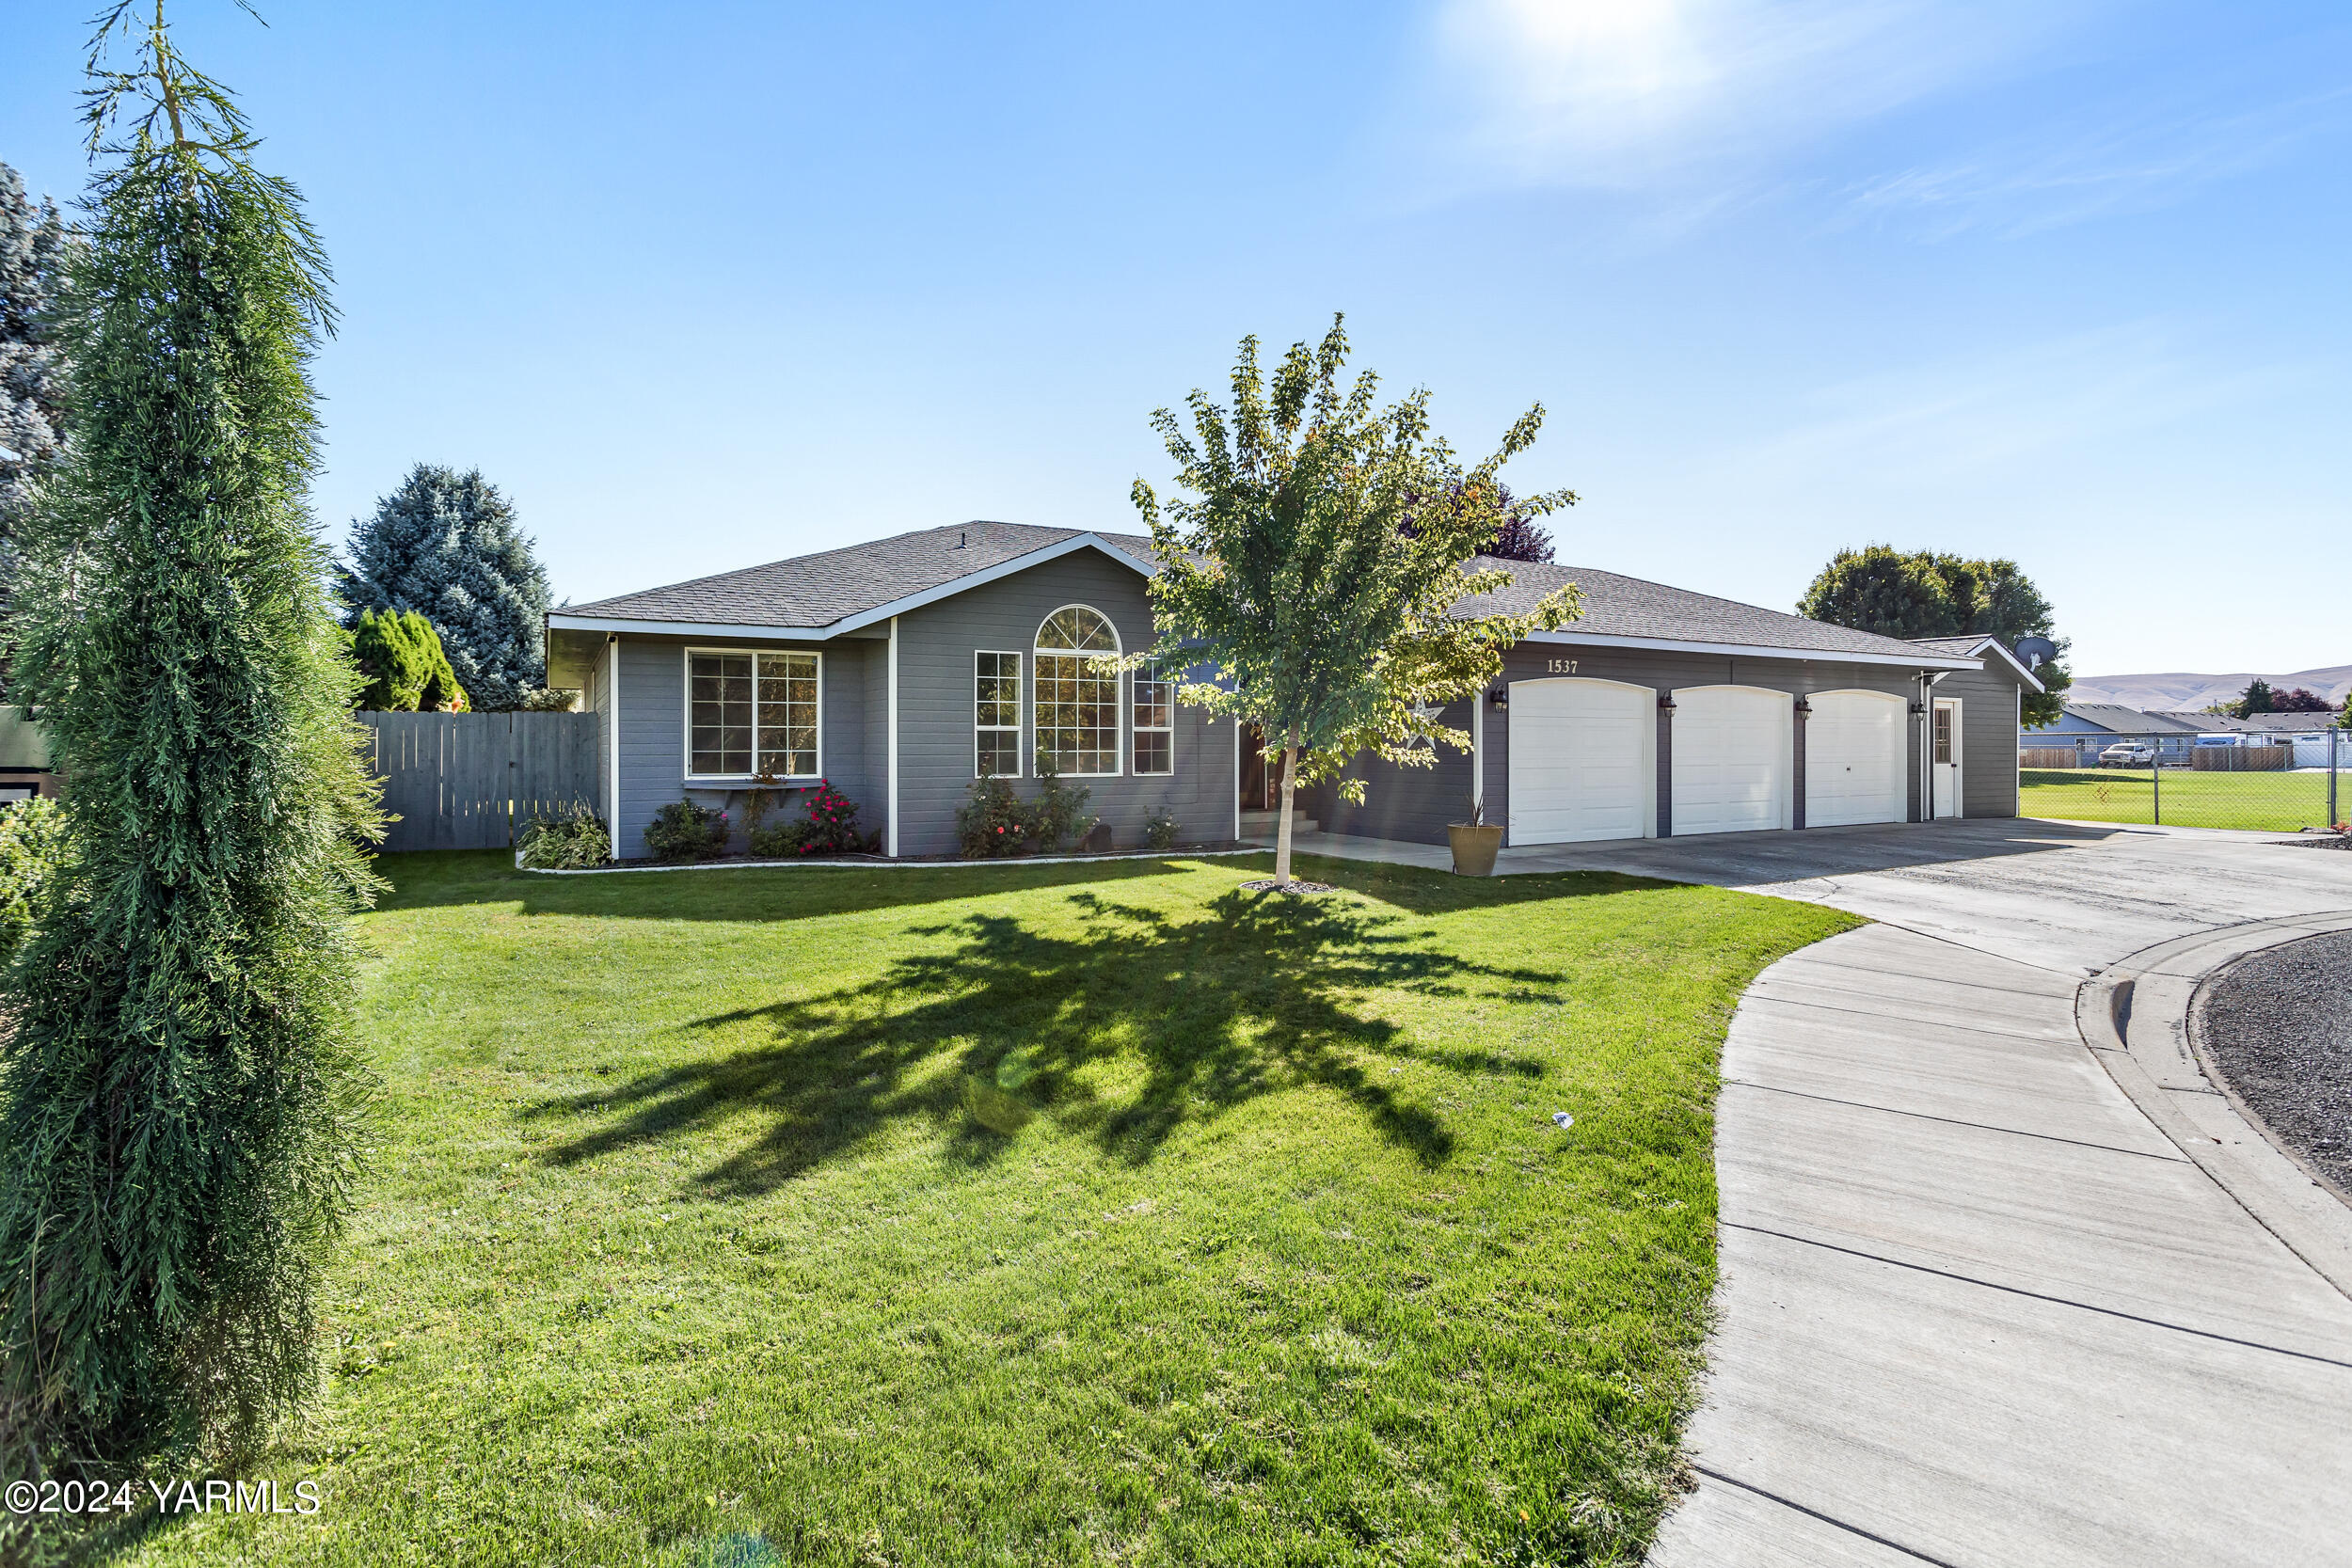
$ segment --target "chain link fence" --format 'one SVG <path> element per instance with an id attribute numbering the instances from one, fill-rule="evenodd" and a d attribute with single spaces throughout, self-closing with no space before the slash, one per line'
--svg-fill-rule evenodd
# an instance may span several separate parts
<path id="1" fill-rule="evenodd" d="M 2285 832 L 2342 827 L 2352 809 L 2352 734 L 2329 728 L 2296 736 L 2157 734 L 2031 736 L 2020 752 L 2021 814 L 2031 816 L 2075 820 Z"/>

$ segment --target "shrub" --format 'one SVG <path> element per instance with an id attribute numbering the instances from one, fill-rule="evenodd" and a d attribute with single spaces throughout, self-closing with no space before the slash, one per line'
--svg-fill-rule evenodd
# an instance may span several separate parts
<path id="1" fill-rule="evenodd" d="M 380 612 L 363 611 L 352 634 L 354 657 L 367 682 L 355 705 L 363 710 L 396 711 L 466 711 L 469 705 L 467 695 L 459 686 L 436 629 L 422 613 L 389 610 Z"/>
<path id="2" fill-rule="evenodd" d="M 1000 858 L 1022 853 L 1031 834 L 1032 814 L 1004 778 L 975 778 L 970 784 L 968 802 L 957 814 L 960 854 L 965 859 Z"/>
<path id="3" fill-rule="evenodd" d="M 521 835 L 520 846 L 523 865 L 537 869 L 580 869 L 600 865 L 611 859 L 611 839 L 604 825 L 585 805 L 576 804 L 550 816 L 534 816 Z"/>
<path id="4" fill-rule="evenodd" d="M 1148 850 L 1164 851 L 1174 847 L 1181 829 L 1181 822 L 1168 808 L 1163 806 L 1146 820 L 1144 831 L 1144 846 Z"/>
<path id="5" fill-rule="evenodd" d="M 55 800 L 36 798 L 21 801 L 0 813 L 0 966 L 12 957 L 37 922 L 39 907 L 65 853 L 65 817 Z"/>
<path id="6" fill-rule="evenodd" d="M 808 797 L 804 816 L 771 827 L 755 824 L 748 834 L 752 853 L 766 859 L 862 852 L 868 847 L 866 838 L 855 830 L 860 808 L 827 782 L 822 780 Z M 753 792 L 761 816 L 766 813 L 765 791 Z"/>
<path id="7" fill-rule="evenodd" d="M 1090 798 L 1090 789 L 1084 786 L 1073 787 L 1063 784 L 1052 757 L 1041 749 L 1037 756 L 1037 768 L 1041 786 L 1034 809 L 1035 835 L 1045 848 L 1057 851 L 1085 835 L 1098 819 L 1084 811 Z"/>
<path id="8" fill-rule="evenodd" d="M 644 833 L 647 847 L 659 860 L 678 861 L 713 858 L 724 852 L 727 839 L 726 813 L 683 800 L 662 806 Z"/>
<path id="9" fill-rule="evenodd" d="M 755 857 L 771 859 L 791 858 L 806 852 L 812 834 L 810 822 L 803 818 L 793 818 L 771 825 L 765 825 L 749 830 L 747 835 L 750 853 Z"/>

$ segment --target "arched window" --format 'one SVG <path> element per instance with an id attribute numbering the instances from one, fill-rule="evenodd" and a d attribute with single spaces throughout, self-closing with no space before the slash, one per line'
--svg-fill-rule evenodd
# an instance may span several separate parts
<path id="1" fill-rule="evenodd" d="M 1066 606 L 1048 616 L 1039 629 L 1036 641 L 1035 701 L 1036 749 L 1041 757 L 1049 757 L 1064 776 L 1106 776 L 1120 773 L 1119 675 L 1114 662 L 1121 651 L 1117 632 L 1106 617 L 1086 606 Z"/>

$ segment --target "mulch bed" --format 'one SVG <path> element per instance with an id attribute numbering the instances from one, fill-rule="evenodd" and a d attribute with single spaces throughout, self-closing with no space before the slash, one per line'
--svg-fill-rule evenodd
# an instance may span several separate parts
<path id="1" fill-rule="evenodd" d="M 1326 894 L 1335 891 L 1334 885 L 1295 879 L 1286 884 L 1271 879 L 1263 879 L 1243 882 L 1240 886 L 1243 891 L 1259 892 L 1276 892 L 1301 895 Z"/>
<path id="2" fill-rule="evenodd" d="M 2333 1183 L 2340 1197 L 2352 1193 L 2352 931 L 2308 938 L 2248 956 L 2203 986 L 2195 1011 L 2196 1037 L 2233 1090 L 2257 1115 L 2273 1136 Z"/>
<path id="3" fill-rule="evenodd" d="M 2328 832 L 2305 836 L 2279 842 L 2281 846 L 2352 850 L 2352 834 Z"/>

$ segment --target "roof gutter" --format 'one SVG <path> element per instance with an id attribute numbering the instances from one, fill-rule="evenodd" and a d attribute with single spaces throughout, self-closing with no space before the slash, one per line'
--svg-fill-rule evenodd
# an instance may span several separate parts
<path id="1" fill-rule="evenodd" d="M 1970 658 L 1940 658 L 1915 651 L 1889 654 L 1625 636 L 1559 630 L 1530 632 L 1526 641 L 1669 652 L 1705 653 L 1747 657 L 1772 657 L 1796 660 L 1884 665 L 1917 671 L 1930 669 L 1954 673 L 1980 669 L 1981 661 Z"/>
<path id="2" fill-rule="evenodd" d="M 669 621 L 611 616 L 548 614 L 549 629 L 633 632 L 642 635 L 670 635 L 709 637 L 750 637 L 822 641 L 854 632 L 1084 548 L 1095 549 L 1148 578 L 1153 569 L 1090 531 L 1077 534 L 930 588 L 815 627 L 734 622 Z"/>

